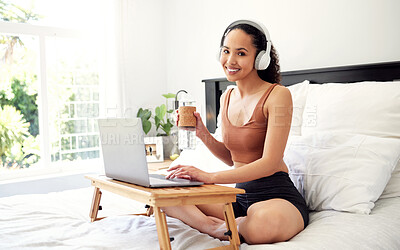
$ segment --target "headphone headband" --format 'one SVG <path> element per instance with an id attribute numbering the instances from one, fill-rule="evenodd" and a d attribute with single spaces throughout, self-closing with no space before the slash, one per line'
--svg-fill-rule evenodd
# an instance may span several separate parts
<path id="1" fill-rule="evenodd" d="M 263 24 L 253 20 L 246 20 L 242 19 L 244 20 L 238 20 L 232 23 L 228 26 L 228 29 L 236 25 L 241 24 L 246 24 L 251 26 L 257 29 L 263 33 L 265 35 L 266 39 L 267 42 L 271 42 L 270 36 L 268 31 L 266 27 Z"/>

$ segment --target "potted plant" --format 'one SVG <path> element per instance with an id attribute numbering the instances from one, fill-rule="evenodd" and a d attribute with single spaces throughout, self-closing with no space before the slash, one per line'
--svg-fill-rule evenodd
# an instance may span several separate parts
<path id="1" fill-rule="evenodd" d="M 166 104 L 162 104 L 156 107 L 154 111 L 155 114 L 153 115 L 150 109 L 146 109 L 140 108 L 137 113 L 137 117 L 141 118 L 142 122 L 143 130 L 147 136 L 150 131 L 153 123 L 156 131 L 158 136 L 163 136 L 163 148 L 165 157 L 169 157 L 174 146 L 175 141 L 177 140 L 176 135 L 172 135 L 171 133 L 174 126 L 173 122 L 170 116 L 174 111 L 173 109 L 168 109 L 168 100 L 174 98 L 175 98 L 175 94 L 170 93 L 161 95 L 166 98 Z"/>

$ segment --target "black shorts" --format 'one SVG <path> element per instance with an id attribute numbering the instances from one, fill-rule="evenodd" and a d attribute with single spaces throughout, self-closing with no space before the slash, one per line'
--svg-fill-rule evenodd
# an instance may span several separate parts
<path id="1" fill-rule="evenodd" d="M 288 201 L 296 207 L 302 215 L 305 228 L 308 224 L 309 220 L 309 211 L 304 199 L 292 182 L 288 174 L 288 173 L 280 171 L 270 176 L 247 182 L 241 183 L 237 183 L 235 187 L 243 189 L 247 192 L 246 193 L 237 195 L 236 202 L 232 203 L 235 216 L 236 217 L 246 216 L 248 208 L 254 203 L 275 198 L 280 198 Z"/>

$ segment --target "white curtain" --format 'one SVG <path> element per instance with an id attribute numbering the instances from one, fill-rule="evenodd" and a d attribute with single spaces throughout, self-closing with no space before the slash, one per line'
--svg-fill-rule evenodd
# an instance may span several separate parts
<path id="1" fill-rule="evenodd" d="M 101 22 L 98 24 L 102 26 L 102 33 L 100 36 L 102 59 L 101 71 L 100 75 L 102 86 L 101 97 L 104 102 L 100 114 L 103 117 L 123 117 L 125 108 L 125 95 L 124 64 L 126 53 L 124 53 L 124 36 L 125 32 L 124 27 L 127 27 L 126 22 L 126 7 L 128 0 L 104 0 L 101 2 L 102 6 L 102 15 Z"/>

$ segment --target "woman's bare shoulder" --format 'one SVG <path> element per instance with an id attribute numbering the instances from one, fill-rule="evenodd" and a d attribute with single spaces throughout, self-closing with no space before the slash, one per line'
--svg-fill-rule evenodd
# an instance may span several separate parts
<path id="1" fill-rule="evenodd" d="M 277 85 L 272 91 L 268 99 L 270 101 L 273 103 L 285 103 L 289 102 L 290 103 L 292 102 L 292 98 L 290 90 L 286 87 L 282 85 Z"/>
<path id="2" fill-rule="evenodd" d="M 292 98 L 290 90 L 286 87 L 282 85 L 278 85 L 271 91 L 270 95 L 264 105 L 264 111 L 266 116 L 272 109 L 276 111 L 277 106 L 278 107 L 283 108 L 287 108 L 291 109 L 293 105 L 292 100 Z"/>
<path id="3" fill-rule="evenodd" d="M 227 90 L 223 92 L 220 97 L 220 102 L 221 104 L 224 103 L 225 97 L 226 99 L 227 94 L 230 90 L 230 88 L 227 88 L 229 89 L 225 89 Z"/>

